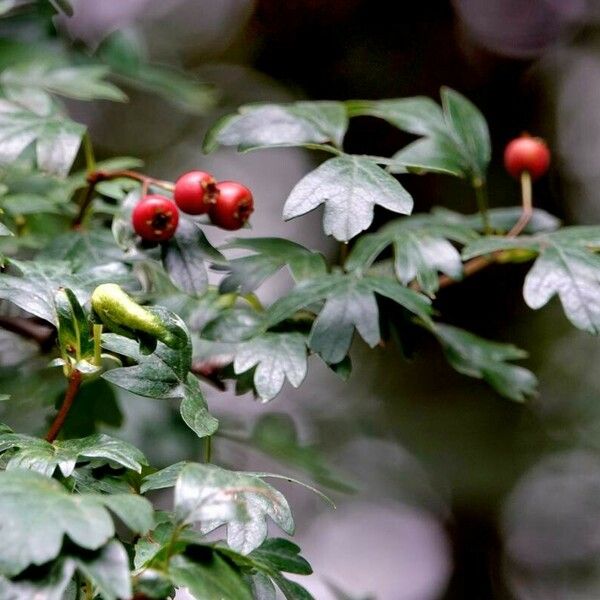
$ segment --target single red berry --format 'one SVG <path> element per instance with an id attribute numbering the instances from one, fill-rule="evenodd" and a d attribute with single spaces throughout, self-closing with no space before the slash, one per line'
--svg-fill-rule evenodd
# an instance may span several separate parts
<path id="1" fill-rule="evenodd" d="M 226 230 L 235 230 L 239 229 L 246 223 L 254 209 L 253 197 L 251 191 L 241 184 L 234 181 L 224 181 L 218 183 L 216 186 L 218 194 L 215 203 L 210 206 L 209 215 L 212 223 Z"/>
<path id="2" fill-rule="evenodd" d="M 136 233 L 141 236 L 143 240 L 148 241 L 160 242 L 169 240 L 175 234 L 179 219 L 179 212 L 175 203 L 168 198 L 158 195 L 147 195 L 139 201 L 133 210 L 132 217 L 132 221 L 133 227 Z"/>
<path id="3" fill-rule="evenodd" d="M 180 209 L 187 214 L 196 215 L 203 214 L 208 212 L 210 205 L 214 203 L 216 199 L 216 182 L 211 174 L 201 171 L 191 171 L 181 176 L 175 183 L 174 196 L 175 202 Z"/>
<path id="4" fill-rule="evenodd" d="M 528 172 L 532 179 L 536 179 L 543 175 L 548 169 L 550 162 L 550 152 L 544 140 L 526 135 L 523 135 L 512 140 L 506 147 L 504 155 L 504 162 L 506 170 L 515 178 L 519 178 L 523 172 Z"/>

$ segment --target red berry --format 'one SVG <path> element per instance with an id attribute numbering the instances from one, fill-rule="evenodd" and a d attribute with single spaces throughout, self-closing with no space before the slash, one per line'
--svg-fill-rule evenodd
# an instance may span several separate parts
<path id="1" fill-rule="evenodd" d="M 526 135 L 522 135 L 509 143 L 506 147 L 504 155 L 504 162 L 506 170 L 515 178 L 519 178 L 523 172 L 528 172 L 532 179 L 536 179 L 543 175 L 548 169 L 550 162 L 550 152 L 544 140 Z"/>
<path id="2" fill-rule="evenodd" d="M 184 213 L 195 215 L 207 213 L 210 206 L 215 201 L 216 195 L 216 182 L 211 174 L 201 171 L 191 171 L 181 176 L 175 183 L 174 196 L 175 203 Z"/>
<path id="3" fill-rule="evenodd" d="M 253 197 L 251 191 L 241 184 L 234 181 L 224 181 L 218 183 L 216 186 L 218 194 L 215 203 L 210 206 L 209 215 L 212 223 L 226 230 L 236 230 L 241 228 L 247 221 L 253 211 Z"/>
<path id="4" fill-rule="evenodd" d="M 158 242 L 169 240 L 175 234 L 179 219 L 179 212 L 175 203 L 168 198 L 158 195 L 147 195 L 139 201 L 133 210 L 132 217 L 132 222 L 135 232 L 144 239 L 142 240 Z"/>

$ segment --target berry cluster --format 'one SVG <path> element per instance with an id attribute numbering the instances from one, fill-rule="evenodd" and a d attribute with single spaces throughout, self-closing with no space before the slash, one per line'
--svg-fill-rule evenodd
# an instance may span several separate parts
<path id="1" fill-rule="evenodd" d="M 237 230 L 244 226 L 253 211 L 253 197 L 251 191 L 240 183 L 233 181 L 218 182 L 208 173 L 201 171 L 191 171 L 181 176 L 175 183 L 173 200 L 161 195 L 151 194 L 144 196 L 135 207 L 132 214 L 132 224 L 135 231 L 144 241 L 161 242 L 169 240 L 175 233 L 179 220 L 179 210 L 190 215 L 207 214 L 214 225 L 227 230 Z"/>

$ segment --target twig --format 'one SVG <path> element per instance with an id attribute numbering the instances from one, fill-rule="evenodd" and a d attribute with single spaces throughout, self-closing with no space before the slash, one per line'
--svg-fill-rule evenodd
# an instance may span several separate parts
<path id="1" fill-rule="evenodd" d="M 83 144 L 86 166 L 86 171 L 88 174 L 94 172 L 96 169 L 96 161 L 93 146 L 89 132 L 86 131 L 83 138 Z"/>
<path id="2" fill-rule="evenodd" d="M 208 464 L 211 462 L 212 456 L 212 436 L 208 435 L 210 436 L 206 436 L 205 441 L 205 463 Z"/>
<path id="3" fill-rule="evenodd" d="M 533 216 L 533 205 L 532 182 L 530 174 L 526 171 L 521 174 L 521 189 L 522 211 L 518 220 L 505 236 L 508 238 L 515 238 L 523 231 Z M 482 256 L 474 258 L 463 264 L 463 276 L 469 276 L 478 272 L 490 265 L 494 263 L 502 251 L 497 251 L 486 256 Z M 439 276 L 439 288 L 445 288 L 459 281 L 446 275 Z M 420 291 L 422 290 L 415 280 L 410 286 L 413 290 Z M 487 210 L 484 217 L 485 228 L 489 227 L 489 220 L 485 225 L 487 217 Z"/>
<path id="4" fill-rule="evenodd" d="M 112 171 L 90 170 L 88 165 L 88 171 L 86 178 L 88 185 L 79 206 L 78 212 L 72 223 L 72 228 L 76 229 L 80 227 L 84 220 L 88 210 L 93 200 L 96 185 L 101 182 L 119 178 L 127 178 L 139 181 L 142 185 L 142 195 L 146 194 L 150 185 L 153 185 L 170 191 L 174 191 L 174 183 L 158 179 L 130 170 L 118 170 Z M 93 161 L 93 154 L 88 159 L 86 150 L 86 161 Z M 88 162 L 89 165 L 95 165 L 95 162 Z"/>
<path id="5" fill-rule="evenodd" d="M 492 231 L 491 225 L 489 217 L 487 195 L 486 185 L 484 181 L 480 179 L 475 179 L 473 183 L 477 202 L 478 209 L 482 217 L 485 233 L 488 234 Z"/>
<path id="6" fill-rule="evenodd" d="M 77 214 L 73 220 L 71 224 L 71 229 L 78 229 L 82 224 L 86 216 L 88 210 L 93 200 L 95 188 L 97 181 L 95 180 L 90 180 L 88 176 L 88 185 L 85 191 L 82 199 L 79 204 L 79 208 Z"/>
<path id="7" fill-rule="evenodd" d="M 129 170 L 101 171 L 94 171 L 88 175 L 88 183 L 92 179 L 96 182 L 110 180 L 118 178 L 126 178 L 133 179 L 142 183 L 142 184 L 146 182 L 149 185 L 160 187 L 169 191 L 173 191 L 175 187 L 173 183 L 168 181 L 157 179 L 135 171 Z"/>
<path id="8" fill-rule="evenodd" d="M 525 171 L 521 174 L 521 180 L 522 212 L 518 221 L 511 229 L 508 233 L 506 237 L 516 237 L 524 230 L 532 217 L 533 213 L 532 188 L 532 180 L 529 172 Z"/>
<path id="9" fill-rule="evenodd" d="M 63 402 L 49 429 L 45 439 L 50 443 L 54 441 L 60 432 L 71 408 L 81 384 L 82 377 L 80 372 L 76 369 L 74 369 L 69 376 L 69 382 Z"/>
<path id="10" fill-rule="evenodd" d="M 493 254 L 488 256 L 483 256 L 474 258 L 463 264 L 463 275 L 464 277 L 472 275 L 482 270 L 491 264 L 495 262 L 496 256 L 497 255 Z M 441 275 L 439 278 L 439 288 L 444 288 L 460 281 L 453 279 L 446 275 Z"/>

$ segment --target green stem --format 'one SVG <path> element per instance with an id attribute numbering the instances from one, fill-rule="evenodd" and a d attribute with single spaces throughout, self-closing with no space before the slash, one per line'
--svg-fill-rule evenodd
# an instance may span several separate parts
<path id="1" fill-rule="evenodd" d="M 258 297 L 253 293 L 249 293 L 242 296 L 242 297 L 252 308 L 258 312 L 264 311 L 264 307 Z"/>
<path id="2" fill-rule="evenodd" d="M 338 265 L 341 267 L 343 267 L 346 261 L 348 254 L 349 246 L 347 242 L 340 242 L 339 246 Z"/>
<path id="3" fill-rule="evenodd" d="M 206 436 L 205 441 L 205 463 L 208 463 L 207 464 L 211 462 L 212 454 L 212 436 Z"/>
<path id="4" fill-rule="evenodd" d="M 301 146 L 307 149 L 323 151 L 328 152 L 337 156 L 340 156 L 344 154 L 342 150 L 328 144 L 305 143 Z"/>
<path id="5" fill-rule="evenodd" d="M 87 130 L 83 137 L 83 146 L 86 164 L 86 171 L 88 175 L 96 170 L 96 161 L 92 143 L 91 138 Z"/>
<path id="6" fill-rule="evenodd" d="M 486 183 L 480 179 L 474 179 L 473 184 L 475 192 L 478 209 L 482 217 L 484 227 L 484 231 L 487 235 L 492 233 L 492 229 L 489 217 Z"/>
<path id="7" fill-rule="evenodd" d="M 94 595 L 93 590 L 93 585 L 91 581 L 92 580 L 86 579 L 85 584 L 85 600 L 93 600 Z"/>
<path id="8" fill-rule="evenodd" d="M 181 524 L 175 526 L 171 535 L 167 548 L 165 556 L 164 563 L 163 561 L 165 571 L 168 571 L 169 567 L 169 563 L 172 556 L 174 552 L 176 543 L 180 533 L 184 526 Z"/>
<path id="9" fill-rule="evenodd" d="M 94 324 L 93 327 L 94 354 L 94 365 L 99 367 L 101 364 L 101 339 L 103 328 L 103 324 Z"/>

